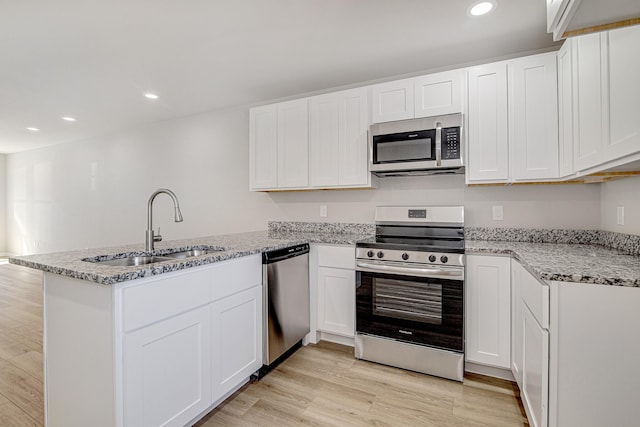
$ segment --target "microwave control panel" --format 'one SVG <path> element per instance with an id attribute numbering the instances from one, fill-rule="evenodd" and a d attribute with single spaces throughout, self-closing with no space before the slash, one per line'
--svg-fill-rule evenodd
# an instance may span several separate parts
<path id="1" fill-rule="evenodd" d="M 441 156 L 442 160 L 459 159 L 461 155 L 460 152 L 460 127 L 451 127 L 449 128 L 442 128 L 442 135 Z"/>

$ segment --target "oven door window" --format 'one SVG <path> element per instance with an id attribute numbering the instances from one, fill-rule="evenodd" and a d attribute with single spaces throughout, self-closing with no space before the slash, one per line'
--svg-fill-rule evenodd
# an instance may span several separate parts
<path id="1" fill-rule="evenodd" d="M 443 300 L 441 284 L 416 282 L 383 278 L 375 278 L 373 282 L 373 315 L 409 320 L 423 323 L 442 324 L 442 312 Z"/>
<path id="2" fill-rule="evenodd" d="M 463 351 L 463 281 L 397 275 L 393 274 L 365 272 L 357 271 L 356 276 L 356 332 L 457 351 Z"/>
<path id="3" fill-rule="evenodd" d="M 422 131 L 373 136 L 373 164 L 405 162 L 410 162 L 435 160 L 435 130 L 424 130 Z"/>

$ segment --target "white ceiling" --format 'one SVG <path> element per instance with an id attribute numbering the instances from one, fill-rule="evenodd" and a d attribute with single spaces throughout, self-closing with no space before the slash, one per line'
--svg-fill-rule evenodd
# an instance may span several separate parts
<path id="1" fill-rule="evenodd" d="M 0 152 L 8 153 L 93 137 L 142 124 L 232 106 L 253 104 L 331 88 L 510 55 L 554 46 L 550 35 L 546 34 L 545 0 L 498 0 L 498 8 L 486 17 L 470 18 L 465 13 L 472 0 L 30 0 L 0 0 Z M 154 102 L 143 97 L 144 92 L 156 92 L 161 98 Z M 61 121 L 61 116 L 76 117 L 76 123 Z M 36 133 L 24 129 L 30 126 L 42 129 Z"/>

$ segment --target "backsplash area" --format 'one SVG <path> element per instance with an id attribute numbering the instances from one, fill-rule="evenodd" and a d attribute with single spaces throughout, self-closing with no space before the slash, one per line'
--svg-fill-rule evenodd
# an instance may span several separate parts
<path id="1" fill-rule="evenodd" d="M 581 244 L 594 244 L 616 249 L 629 254 L 640 256 L 640 236 L 601 230 L 546 229 L 511 228 L 465 227 L 465 239 L 470 240 L 505 241 L 541 243 Z M 321 233 L 371 235 L 375 234 L 375 225 L 362 223 L 343 223 L 270 221 L 267 226 L 270 233 Z"/>

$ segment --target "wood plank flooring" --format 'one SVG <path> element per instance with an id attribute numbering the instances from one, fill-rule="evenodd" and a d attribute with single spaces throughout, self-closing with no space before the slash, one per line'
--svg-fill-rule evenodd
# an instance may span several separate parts
<path id="1" fill-rule="evenodd" d="M 197 426 L 360 426 L 528 426 L 516 386 L 510 382 L 472 374 L 466 375 L 464 384 L 353 359 L 353 348 L 323 342 L 317 345 L 302 348 L 259 382 L 248 384 L 200 421 Z M 41 274 L 34 270 L 11 265 L 0 265 L 0 426 L 43 426 L 42 347 L 42 299 Z"/>
<path id="2" fill-rule="evenodd" d="M 44 426 L 43 404 L 42 309 L 42 274 L 38 271 L 8 264 L 0 265 L 0 426 Z"/>
<path id="3" fill-rule="evenodd" d="M 466 374 L 464 384 L 355 359 L 352 348 L 326 342 L 302 348 L 258 382 L 245 386 L 197 424 L 198 427 L 224 426 L 436 426 L 528 426 L 516 385 L 510 382 L 473 374 Z"/>

